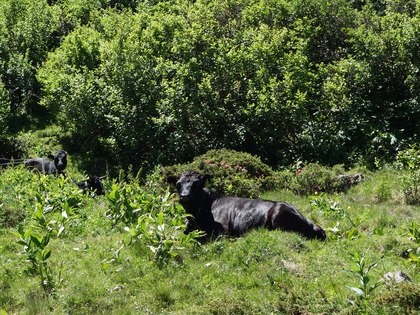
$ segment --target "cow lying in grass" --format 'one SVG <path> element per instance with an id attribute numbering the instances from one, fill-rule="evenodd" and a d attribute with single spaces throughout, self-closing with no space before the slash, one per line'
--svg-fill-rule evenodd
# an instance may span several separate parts
<path id="1" fill-rule="evenodd" d="M 272 230 L 276 229 L 297 232 L 309 239 L 315 239 L 326 240 L 326 233 L 322 228 L 314 224 L 291 205 L 283 202 L 278 202 L 266 200 L 258 200 L 222 195 L 204 187 L 208 175 L 202 176 L 197 171 L 189 171 L 182 173 L 179 179 L 172 176 L 167 178 L 170 184 L 175 184 L 179 195 L 179 201 L 187 213 L 193 216 L 188 218 L 187 227 L 184 232 L 187 234 L 196 229 L 206 232 L 206 235 L 215 237 L 221 234 L 226 234 L 232 236 L 237 236 L 251 229 L 262 227 Z"/>
<path id="2" fill-rule="evenodd" d="M 89 179 L 79 182 L 76 183 L 79 189 L 83 190 L 85 192 L 91 191 L 97 195 L 105 195 L 105 191 L 101 179 L 105 178 L 106 176 L 99 177 L 95 176 L 90 176 Z"/>
<path id="3" fill-rule="evenodd" d="M 59 150 L 52 156 L 47 157 L 53 161 L 51 161 L 45 158 L 36 158 L 30 159 L 26 161 L 25 166 L 28 169 L 32 169 L 37 170 L 44 173 L 48 175 L 55 174 L 62 174 L 67 165 L 67 152 L 63 150 Z"/>

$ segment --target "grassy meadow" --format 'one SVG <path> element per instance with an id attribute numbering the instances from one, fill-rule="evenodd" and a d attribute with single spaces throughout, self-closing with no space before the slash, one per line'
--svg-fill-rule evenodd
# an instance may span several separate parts
<path id="1" fill-rule="evenodd" d="M 62 0 L 58 1 L 0 0 L 0 165 L 11 158 L 45 157 L 61 148 L 69 152 L 66 177 L 45 176 L 26 170 L 22 165 L 0 166 L 0 314 L 387 314 L 420 314 L 420 105 L 420 0 L 355 1 L 261 0 L 178 0 L 156 1 Z M 208 187 L 232 195 L 288 202 L 327 231 L 327 241 L 308 240 L 297 234 L 280 231 L 253 230 L 238 238 L 221 237 L 201 245 L 198 231 L 184 236 L 185 211 L 177 202 L 176 194 L 163 184 L 165 177 L 190 168 L 213 176 Z M 75 183 L 88 178 L 88 174 L 107 177 L 104 181 L 105 197 L 79 191 Z M 342 193 L 337 175 L 354 175 L 362 172 L 365 180 Z M 401 283 L 384 278 L 402 271 L 406 277 Z"/>
<path id="2" fill-rule="evenodd" d="M 328 231 L 328 241 L 305 240 L 298 234 L 280 231 L 254 230 L 239 238 L 220 238 L 202 245 L 183 235 L 182 226 L 185 216 L 175 197 L 156 183 L 158 179 L 155 173 L 143 181 L 129 175 L 124 178 L 105 180 L 106 196 L 93 196 L 79 192 L 71 180 L 85 178 L 72 165 L 71 156 L 66 179 L 44 176 L 27 171 L 21 166 L 1 169 L 0 186 L 0 308 L 4 314 L 247 314 L 417 314 L 420 306 L 419 263 L 414 260 L 419 254 L 420 235 L 414 222 L 420 222 L 419 206 L 406 205 L 399 186 L 398 171 L 392 168 L 384 168 L 375 172 L 364 171 L 365 180 L 345 193 L 325 195 L 299 196 L 287 190 L 274 190 L 263 193 L 262 198 L 289 202 Z M 399 283 L 381 280 L 386 273 L 402 271 L 413 280 Z"/>

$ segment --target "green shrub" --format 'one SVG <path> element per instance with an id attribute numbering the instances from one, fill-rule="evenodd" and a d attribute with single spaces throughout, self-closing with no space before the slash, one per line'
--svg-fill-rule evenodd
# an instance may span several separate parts
<path id="1" fill-rule="evenodd" d="M 314 210 L 320 211 L 323 215 L 325 217 L 343 218 L 346 214 L 345 210 L 339 205 L 339 197 L 337 196 L 333 199 L 329 197 L 324 193 L 321 193 L 319 196 L 316 192 L 315 196 L 311 196 L 309 197 L 311 206 Z"/>
<path id="2" fill-rule="evenodd" d="M 16 209 L 9 206 L 5 205 L 3 198 L 1 198 L 0 201 L 0 227 L 12 227 L 17 226 L 20 222 L 24 220 L 26 216 L 26 212 L 22 209 Z"/>
<path id="3" fill-rule="evenodd" d="M 295 193 L 301 195 L 308 195 L 313 194 L 316 192 L 333 192 L 338 190 L 341 183 L 336 177 L 340 174 L 344 174 L 344 169 L 342 165 L 337 165 L 331 168 L 326 166 L 323 166 L 317 163 L 310 163 L 304 166 L 302 163 L 298 163 L 294 168 L 295 175 L 291 178 L 290 189 Z"/>
<path id="4" fill-rule="evenodd" d="M 395 162 L 396 167 L 403 171 L 399 177 L 401 184 L 402 192 L 404 193 L 406 204 L 420 204 L 420 150 L 416 144 L 409 149 L 402 152 L 398 154 L 396 164 Z"/>
<path id="5" fill-rule="evenodd" d="M 138 176 L 133 180 L 133 184 L 113 184 L 111 193 L 107 194 L 107 198 L 110 206 L 106 213 L 108 218 L 112 219 L 114 224 L 122 222 L 127 226 L 123 229 L 129 233 L 129 237 L 125 240 L 126 245 L 130 245 L 133 242 L 139 241 L 150 249 L 152 261 L 160 266 L 162 266 L 178 255 L 183 245 L 190 243 L 196 243 L 196 239 L 204 234 L 197 232 L 191 233 L 187 235 L 177 232 L 185 228 L 186 215 L 183 208 L 170 201 L 174 196 L 168 189 L 164 190 L 158 183 L 158 172 L 156 168 L 155 171 L 147 177 L 146 182 L 144 186 L 138 186 Z"/>
<path id="6" fill-rule="evenodd" d="M 255 198 L 259 197 L 261 190 L 265 190 L 274 187 L 276 180 L 275 172 L 267 165 L 262 162 L 259 158 L 248 153 L 233 151 L 235 150 L 211 150 L 206 153 L 195 158 L 192 163 L 188 164 L 170 166 L 162 169 L 162 179 L 172 175 L 178 175 L 187 170 L 195 170 L 203 174 L 208 174 L 212 176 L 211 183 L 209 183 L 209 187 L 219 192 L 232 195 L 244 197 Z"/>
<path id="7" fill-rule="evenodd" d="M 173 196 L 169 191 L 162 189 L 157 183 L 156 175 L 156 171 L 147 177 L 145 185 L 140 185 L 139 178 L 139 174 L 135 177 L 129 174 L 128 176 L 132 183 L 123 182 L 123 172 L 120 173 L 119 183 L 113 182 L 110 192 L 106 194 L 109 207 L 104 214 L 111 220 L 114 226 L 120 223 L 128 225 L 133 224 L 144 214 L 152 214 L 153 216 L 162 211 L 166 214 L 172 212 L 171 208 L 175 206 L 167 201 L 172 200 Z"/>
<path id="8" fill-rule="evenodd" d="M 379 182 L 374 191 L 375 197 L 378 202 L 384 202 L 392 198 L 391 188 L 388 182 L 387 182 L 383 180 Z"/>
<path id="9" fill-rule="evenodd" d="M 325 163 L 354 163 L 355 159 L 372 163 L 377 159 L 389 161 L 403 139 L 416 139 L 418 135 L 415 122 L 419 117 L 417 102 L 418 18 L 415 13 L 394 11 L 391 4 L 379 15 L 367 5 L 365 10 L 352 9 L 346 1 L 253 1 L 162 1 L 118 2 L 117 8 L 128 7 L 134 10 L 106 10 L 114 1 L 62 1 L 51 7 L 50 18 L 45 14 L 38 14 L 42 21 L 24 24 L 32 35 L 38 24 L 41 35 L 24 37 L 23 47 L 30 47 L 29 55 L 10 56 L 3 79 L 9 92 L 12 84 L 17 92 L 8 95 L 11 101 L 35 94 L 31 92 L 42 83 L 41 103 L 59 116 L 59 121 L 82 156 L 97 154 L 107 160 L 109 165 L 126 168 L 133 160 L 140 161 L 136 167 L 146 169 L 152 164 L 184 163 L 194 156 L 213 148 L 231 148 L 260 155 L 272 165 L 285 165 L 298 158 Z M 41 69 L 29 67 L 34 53 L 40 51 L 42 57 L 48 56 Z M 49 45 L 53 51 L 47 55 L 42 49 L 52 37 L 51 32 L 65 35 Z M 34 13 L 43 12 L 33 4 Z M 36 86 L 31 80 L 36 70 Z M 4 46 L 9 47 L 9 40 L 5 37 Z M 22 80 L 17 80 L 22 72 Z"/>
<path id="10" fill-rule="evenodd" d="M 3 84 L 1 73 L 0 74 L 0 139 L 1 139 L 7 135 L 8 128 L 7 123 L 7 117 L 9 112 L 10 106 L 10 102 L 7 89 L 5 87 L 4 82 Z"/>

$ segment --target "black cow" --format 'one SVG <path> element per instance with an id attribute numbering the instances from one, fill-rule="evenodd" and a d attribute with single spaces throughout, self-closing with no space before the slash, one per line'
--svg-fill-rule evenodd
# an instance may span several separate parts
<path id="1" fill-rule="evenodd" d="M 55 152 L 54 156 L 49 155 L 48 158 L 53 160 L 53 161 L 43 158 L 35 158 L 27 160 L 24 166 L 29 169 L 35 169 L 48 175 L 55 174 L 62 174 L 64 169 L 66 168 L 67 162 L 67 152 L 63 150 Z"/>
<path id="2" fill-rule="evenodd" d="M 81 189 L 85 191 L 91 191 L 95 193 L 97 195 L 105 195 L 105 192 L 101 179 L 105 177 L 90 176 L 89 179 L 76 183 L 80 190 Z"/>
<path id="3" fill-rule="evenodd" d="M 222 195 L 203 187 L 209 175 L 201 176 L 197 171 L 188 171 L 181 174 L 179 181 L 175 176 L 168 177 L 168 182 L 176 184 L 176 187 L 179 194 L 179 201 L 186 211 L 186 213 L 192 215 L 192 218 L 188 218 L 187 226 L 184 232 L 187 234 L 193 230 L 198 229 L 206 232 L 207 236 L 217 236 L 221 234 L 225 234 L 233 236 L 237 236 L 249 230 L 263 226 L 271 230 L 278 229 L 297 232 L 310 239 L 316 238 L 322 240 L 326 240 L 326 233 L 322 228 L 314 224 L 291 205 L 283 202 L 278 202 L 266 200 L 258 200 Z"/>

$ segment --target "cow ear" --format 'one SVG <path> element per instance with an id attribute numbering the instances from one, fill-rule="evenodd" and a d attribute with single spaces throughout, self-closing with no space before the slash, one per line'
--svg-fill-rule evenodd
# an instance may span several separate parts
<path id="1" fill-rule="evenodd" d="M 202 176 L 202 181 L 204 186 L 208 180 L 209 181 L 210 181 L 212 176 L 208 174 L 206 174 Z"/>
<path id="2" fill-rule="evenodd" d="M 176 176 L 168 176 L 166 180 L 169 184 L 173 184 L 175 185 L 177 181 L 178 180 Z"/>
<path id="3" fill-rule="evenodd" d="M 53 160 L 54 160 L 54 156 L 51 154 L 50 153 L 47 157 L 48 159 Z"/>

